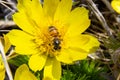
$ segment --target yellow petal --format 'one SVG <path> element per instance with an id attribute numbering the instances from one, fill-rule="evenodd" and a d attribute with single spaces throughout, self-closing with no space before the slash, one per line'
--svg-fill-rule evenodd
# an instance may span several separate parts
<path id="1" fill-rule="evenodd" d="M 5 76 L 5 72 L 4 63 L 3 65 L 1 54 L 0 55 L 0 80 L 4 80 Z"/>
<path id="2" fill-rule="evenodd" d="M 73 60 L 72 61 L 72 57 L 71 57 L 69 52 L 68 49 L 62 49 L 58 55 L 56 57 L 57 60 L 64 63 L 69 64 L 71 64 Z"/>
<path id="3" fill-rule="evenodd" d="M 114 10 L 120 14 L 120 0 L 112 0 L 111 4 Z"/>
<path id="4" fill-rule="evenodd" d="M 17 6 L 20 13 L 22 13 L 22 11 L 26 16 L 30 17 L 31 20 L 32 18 L 33 22 L 34 23 L 38 25 L 36 26 L 42 27 L 46 25 L 46 21 L 47 21 L 44 16 L 43 11 L 43 9 L 41 3 L 40 4 L 39 0 L 18 0 L 18 5 Z M 23 19 L 22 16 L 21 19 Z M 23 12 L 23 11 L 24 11 L 25 12 Z M 28 18 L 28 19 L 29 19 L 30 18 Z"/>
<path id="5" fill-rule="evenodd" d="M 85 51 L 79 48 L 80 49 L 74 48 L 70 48 L 68 49 L 68 53 L 71 57 L 72 61 L 82 60 L 86 58 L 87 58 L 88 54 L 89 53 Z"/>
<path id="6" fill-rule="evenodd" d="M 81 46 L 81 48 L 89 52 L 89 53 L 93 53 L 94 52 L 99 48 L 100 44 L 101 43 L 97 40 L 98 39 L 90 35 L 81 35 L 84 37 L 89 38 L 89 40 L 85 45 Z"/>
<path id="7" fill-rule="evenodd" d="M 5 35 L 4 36 L 4 49 L 6 54 L 9 49 L 11 45 L 11 44 L 8 37 Z"/>
<path id="8" fill-rule="evenodd" d="M 0 80 L 4 80 L 5 78 L 5 69 L 1 69 L 0 67 Z"/>
<path id="9" fill-rule="evenodd" d="M 82 35 L 70 37 L 68 37 L 64 40 L 66 40 L 66 43 L 63 47 L 70 49 L 69 48 L 77 49 L 81 49 L 89 53 L 93 52 L 98 48 L 100 44 L 98 40 L 96 40 L 98 39 L 94 37 L 89 35 L 82 34 Z"/>
<path id="10" fill-rule="evenodd" d="M 61 1 L 58 6 L 55 13 L 54 20 L 55 21 L 64 21 L 65 18 L 66 20 L 66 18 L 70 12 L 72 7 L 72 0 L 61 0 Z"/>
<path id="11" fill-rule="evenodd" d="M 7 35 L 7 36 L 9 39 L 12 45 L 16 46 L 15 49 L 16 52 L 22 54 L 35 54 L 39 52 L 38 48 L 36 48 L 36 45 L 33 40 L 34 39 L 31 35 L 24 32 L 20 30 L 11 30 Z"/>
<path id="12" fill-rule="evenodd" d="M 21 8 L 27 9 L 27 7 L 30 7 L 30 4 L 32 0 L 18 0 L 18 2 L 17 6 L 18 10 L 21 10 Z M 35 1 L 37 0 L 33 0 Z"/>
<path id="13" fill-rule="evenodd" d="M 44 78 L 43 80 L 60 80 L 61 74 L 61 65 L 59 61 L 58 61 L 54 58 L 48 58 L 44 68 L 44 76 L 43 74 Z"/>
<path id="14" fill-rule="evenodd" d="M 24 11 L 20 11 L 22 12 L 18 12 L 13 15 L 13 19 L 16 24 L 23 30 L 31 34 L 33 34 L 35 32 L 36 28 L 35 23 L 34 25 L 32 21 L 29 17 L 29 16 L 26 15 Z"/>
<path id="15" fill-rule="evenodd" d="M 14 80 L 39 80 L 35 77 L 36 76 L 32 74 L 29 70 L 29 69 L 26 64 L 24 64 L 20 66 L 16 71 L 15 75 Z"/>
<path id="16" fill-rule="evenodd" d="M 83 32 L 89 27 L 90 23 L 89 17 L 88 14 L 88 10 L 87 10 L 83 7 L 80 7 L 76 8 L 71 12 L 69 17 L 68 18 L 66 22 L 70 24 L 70 25 L 66 33 L 67 36 L 72 36 L 79 35 Z"/>
<path id="17" fill-rule="evenodd" d="M 23 30 L 29 33 L 34 34 L 36 30 L 39 30 L 40 26 L 44 26 L 41 24 L 43 24 L 47 21 L 45 19 L 44 21 L 42 7 L 39 1 L 40 0 L 18 0 L 18 6 L 17 4 L 18 9 L 18 13 L 17 11 L 13 16 L 13 19 L 16 24 Z"/>
<path id="18" fill-rule="evenodd" d="M 30 58 L 29 62 L 29 66 L 32 70 L 36 72 L 36 71 L 41 70 L 42 70 L 45 65 L 47 58 L 47 56 L 46 55 L 42 55 L 36 54 L 38 55 L 32 55 Z"/>
<path id="19" fill-rule="evenodd" d="M 44 0 L 44 5 L 43 6 L 44 12 L 46 16 L 50 16 L 52 19 L 53 17 L 59 2 L 59 0 Z"/>

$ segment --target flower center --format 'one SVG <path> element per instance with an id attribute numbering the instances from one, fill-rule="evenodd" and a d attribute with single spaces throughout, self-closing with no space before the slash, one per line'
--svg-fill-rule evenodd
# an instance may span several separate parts
<path id="1" fill-rule="evenodd" d="M 48 31 L 44 31 L 42 36 L 40 35 L 38 35 L 38 36 L 35 42 L 36 42 L 40 50 L 40 52 L 45 53 L 47 55 L 51 56 L 52 57 L 57 55 L 58 53 L 58 51 L 60 51 L 62 47 L 61 48 L 62 40 L 61 36 L 57 28 L 53 26 L 49 26 L 47 30 Z M 43 42 L 40 41 L 41 38 Z"/>

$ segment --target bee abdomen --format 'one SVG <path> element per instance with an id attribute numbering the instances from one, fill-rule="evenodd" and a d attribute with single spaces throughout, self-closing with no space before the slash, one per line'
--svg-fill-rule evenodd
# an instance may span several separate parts
<path id="1" fill-rule="evenodd" d="M 54 38 L 53 43 L 55 51 L 56 50 L 60 50 L 61 48 L 60 44 L 61 42 L 58 38 Z"/>

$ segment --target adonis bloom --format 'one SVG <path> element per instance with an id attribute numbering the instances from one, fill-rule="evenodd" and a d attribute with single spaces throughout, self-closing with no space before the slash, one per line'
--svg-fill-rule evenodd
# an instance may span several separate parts
<path id="1" fill-rule="evenodd" d="M 34 74 L 31 74 L 33 73 L 29 71 L 29 69 L 26 64 L 22 64 L 22 65 L 18 67 L 15 73 L 15 75 L 14 80 L 37 80 L 37 79 Z"/>
<path id="2" fill-rule="evenodd" d="M 30 59 L 29 60 L 29 66 L 33 71 L 42 70 L 44 67 L 44 72 L 43 74 L 44 80 L 60 80 L 61 72 L 61 62 L 69 64 L 72 63 L 77 60 L 81 60 L 86 58 L 89 53 L 90 53 L 99 46 L 99 43 L 97 39 L 91 36 L 86 34 L 82 34 L 88 27 L 90 25 L 90 21 L 88 17 L 88 10 L 82 7 L 78 7 L 72 10 L 71 11 L 72 5 L 72 0 L 44 0 L 44 4 L 40 4 L 39 0 L 18 0 L 18 6 L 17 4 L 18 11 L 13 15 L 13 19 L 15 22 L 22 30 L 14 30 L 10 31 L 7 35 L 14 46 L 16 46 L 15 49 L 17 53 L 25 55 L 31 55 Z"/>
<path id="3" fill-rule="evenodd" d="M 0 42 L 1 44 L 0 45 L 3 44 L 4 48 L 4 51 L 6 54 L 9 49 L 11 45 L 7 36 L 6 35 L 2 35 L 5 37 L 1 38 L 0 36 Z M 1 47 L 0 48 L 1 53 L 0 51 L 0 80 L 4 80 L 5 76 L 5 69 L 4 64 L 2 58 L 2 54 L 1 56 L 2 52 L 1 54 L 2 50 L 1 52 Z"/>
<path id="4" fill-rule="evenodd" d="M 0 80 L 4 80 L 5 76 L 5 72 L 4 63 L 3 65 L 1 54 L 0 55 Z"/>
<path id="5" fill-rule="evenodd" d="M 111 5 L 116 12 L 120 14 L 120 0 L 112 0 Z"/>

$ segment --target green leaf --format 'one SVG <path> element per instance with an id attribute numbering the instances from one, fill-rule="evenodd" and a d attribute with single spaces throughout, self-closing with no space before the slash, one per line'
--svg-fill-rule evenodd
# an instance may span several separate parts
<path id="1" fill-rule="evenodd" d="M 25 55 L 19 55 L 7 61 L 10 62 L 8 63 L 15 65 L 15 66 L 19 66 L 23 64 L 27 64 L 29 59 L 29 57 Z"/>

